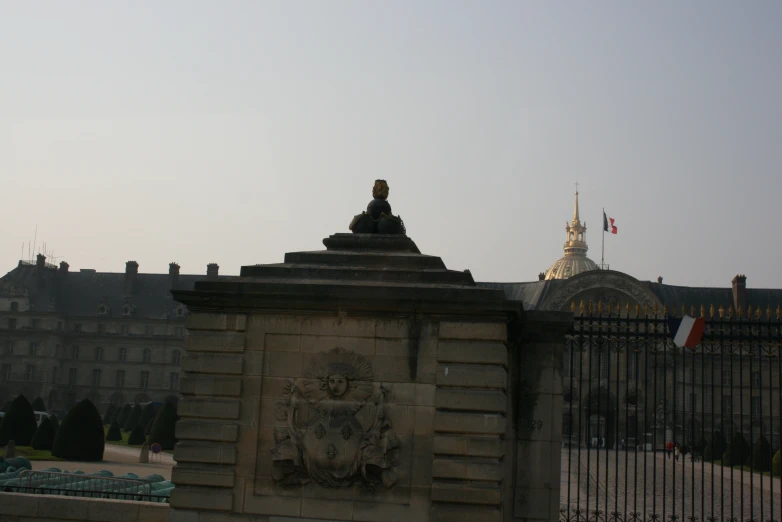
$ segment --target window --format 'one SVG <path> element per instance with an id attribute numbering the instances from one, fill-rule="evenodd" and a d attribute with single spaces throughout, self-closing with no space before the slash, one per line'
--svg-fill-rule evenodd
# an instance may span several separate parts
<path id="1" fill-rule="evenodd" d="M 688 413 L 695 413 L 697 408 L 697 395 L 694 393 L 690 393 L 689 398 Z"/>
<path id="2" fill-rule="evenodd" d="M 101 376 L 102 371 L 99 369 L 93 369 L 91 378 L 92 386 L 100 386 Z"/>
<path id="3" fill-rule="evenodd" d="M 120 347 L 118 353 L 118 360 L 122 361 L 126 361 L 127 359 L 127 349 L 123 347 Z"/>
<path id="4" fill-rule="evenodd" d="M 70 368 L 69 371 L 68 380 L 68 384 L 72 386 L 76 384 L 77 380 L 77 369 L 75 368 Z"/>
<path id="5" fill-rule="evenodd" d="M 609 364 L 609 355 L 607 347 L 606 349 L 600 352 L 595 353 L 592 358 L 593 370 L 592 369 L 593 375 L 597 378 L 598 374 L 600 379 L 607 379 L 610 371 Z"/>
<path id="6" fill-rule="evenodd" d="M 123 335 L 127 335 L 128 333 L 128 325 L 121 325 L 120 328 L 120 333 Z"/>
<path id="7" fill-rule="evenodd" d="M 751 410 L 751 415 L 761 415 L 761 410 L 760 397 L 751 397 L 751 404 L 750 402 Z"/>
<path id="8" fill-rule="evenodd" d="M 751 382 L 750 386 L 755 388 L 759 388 L 760 386 L 760 372 L 758 371 L 754 371 L 752 372 L 751 373 Z"/>
<path id="9" fill-rule="evenodd" d="M 570 437 L 572 434 L 572 415 L 568 412 L 563 413 L 563 424 L 562 431 L 563 437 Z"/>
<path id="10" fill-rule="evenodd" d="M 9 318 L 8 321 L 8 328 L 12 330 L 16 329 L 17 322 L 16 318 Z"/>
<path id="11" fill-rule="evenodd" d="M 10 307 L 10 311 L 15 312 L 19 310 L 18 302 L 13 301 L 15 302 L 11 302 Z"/>
<path id="12" fill-rule="evenodd" d="M 145 363 L 149 363 L 151 359 L 151 350 L 148 349 L 144 349 L 143 354 L 143 362 Z"/>
<path id="13" fill-rule="evenodd" d="M 0 367 L 0 381 L 5 382 L 9 381 L 11 377 L 11 365 L 9 364 L 2 364 Z"/>
<path id="14" fill-rule="evenodd" d="M 73 325 L 73 330 L 76 332 L 81 332 L 81 327 L 82 325 L 78 323 L 77 323 Z"/>
<path id="15" fill-rule="evenodd" d="M 140 372 L 140 380 L 139 387 L 143 389 L 144 389 L 148 388 L 149 380 L 149 372 L 147 371 L 144 371 Z"/>
<path id="16" fill-rule="evenodd" d="M 32 318 L 30 321 L 30 325 L 32 329 L 39 329 L 40 327 L 40 319 L 36 318 Z"/>
<path id="17" fill-rule="evenodd" d="M 97 361 L 101 361 L 103 360 L 104 350 L 102 347 L 96 347 L 95 350 L 95 360 Z"/>
<path id="18" fill-rule="evenodd" d="M 183 337 L 184 335 L 184 328 L 182 327 L 175 327 L 174 330 L 174 335 L 178 337 Z"/>
<path id="19" fill-rule="evenodd" d="M 172 364 L 177 365 L 177 366 L 181 364 L 181 351 L 179 350 L 174 350 L 172 354 Z"/>
<path id="20" fill-rule="evenodd" d="M 99 324 L 97 327 L 97 333 L 100 334 L 105 334 L 106 331 L 105 326 L 104 324 Z"/>
<path id="21" fill-rule="evenodd" d="M 730 416 L 732 413 L 732 397 L 729 395 L 723 395 L 722 398 L 721 411 L 723 416 Z"/>
<path id="22" fill-rule="evenodd" d="M 25 368 L 25 380 L 28 381 L 33 381 L 34 379 L 35 370 L 35 366 L 30 364 L 27 364 Z"/>
<path id="23" fill-rule="evenodd" d="M 5 344 L 4 351 L 4 355 L 13 355 L 14 349 L 14 345 L 13 341 L 7 341 Z"/>
<path id="24" fill-rule="evenodd" d="M 37 356 L 38 349 L 39 343 L 37 342 L 30 342 L 29 345 L 29 355 L 32 356 Z"/>
<path id="25" fill-rule="evenodd" d="M 178 390 L 179 382 L 179 373 L 173 371 L 170 375 L 170 390 L 174 391 Z"/>
<path id="26" fill-rule="evenodd" d="M 116 375 L 116 385 L 119 389 L 120 388 L 124 387 L 125 383 L 125 370 L 117 370 Z"/>
<path id="27" fill-rule="evenodd" d="M 75 360 L 79 359 L 79 346 L 72 346 L 71 351 L 71 359 Z"/>
<path id="28" fill-rule="evenodd" d="M 732 385 L 732 374 L 731 370 L 723 370 L 722 373 L 722 381 L 724 385 L 728 385 L 728 386 Z"/>
<path id="29" fill-rule="evenodd" d="M 154 327 L 152 326 L 146 326 L 145 329 L 145 334 L 146 336 L 150 336 L 154 335 Z"/>
<path id="30" fill-rule="evenodd" d="M 637 435 L 637 431 L 638 421 L 637 416 L 629 416 L 627 419 L 626 433 L 628 438 L 636 439 Z"/>
<path id="31" fill-rule="evenodd" d="M 690 368 L 689 374 L 690 372 L 689 381 L 691 384 L 695 384 L 696 382 L 696 368 L 692 367 L 694 368 Z"/>
<path id="32" fill-rule="evenodd" d="M 627 355 L 628 359 L 628 363 L 627 376 L 628 379 L 638 380 L 639 376 L 639 352 L 632 351 L 628 351 Z"/>

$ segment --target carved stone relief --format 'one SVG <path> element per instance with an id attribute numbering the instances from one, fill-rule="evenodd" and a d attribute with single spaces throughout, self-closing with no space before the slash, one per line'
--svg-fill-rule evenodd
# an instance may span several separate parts
<path id="1" fill-rule="evenodd" d="M 541 304 L 541 308 L 547 310 L 569 310 L 571 302 L 580 293 L 593 289 L 609 289 L 625 295 L 633 301 L 638 303 L 642 306 L 647 305 L 652 308 L 655 304 L 661 305 L 655 295 L 633 278 L 621 273 L 598 270 L 579 274 L 571 278 Z"/>
<path id="2" fill-rule="evenodd" d="M 348 487 L 357 484 L 372 488 L 380 484 L 389 489 L 396 481 L 400 444 L 392 429 L 385 410 L 385 401 L 389 390 L 374 381 L 373 369 L 368 361 L 359 354 L 337 347 L 327 352 L 316 355 L 302 378 L 287 381 L 283 392 L 284 398 L 277 406 L 277 420 L 286 424 L 274 430 L 275 445 L 272 451 L 272 475 L 276 483 L 283 486 L 299 486 L 313 481 L 323 487 L 332 488 Z"/>

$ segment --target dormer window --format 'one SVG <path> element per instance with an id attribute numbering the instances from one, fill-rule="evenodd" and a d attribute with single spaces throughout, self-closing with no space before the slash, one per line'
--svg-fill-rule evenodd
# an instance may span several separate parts
<path id="1" fill-rule="evenodd" d="M 98 314 L 101 315 L 106 315 L 108 311 L 108 307 L 105 305 L 102 304 L 98 306 Z"/>
<path id="2" fill-rule="evenodd" d="M 17 304 L 19 303 L 14 301 L 10 303 L 10 311 L 14 312 L 18 311 L 19 305 Z"/>
<path id="3" fill-rule="evenodd" d="M 176 311 L 175 313 L 178 318 L 184 317 L 186 313 L 187 310 L 185 306 L 181 305 L 176 309 Z"/>

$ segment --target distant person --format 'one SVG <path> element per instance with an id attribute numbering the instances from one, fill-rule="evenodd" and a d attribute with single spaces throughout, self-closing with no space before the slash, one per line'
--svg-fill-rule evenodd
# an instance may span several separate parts
<path id="1" fill-rule="evenodd" d="M 680 454 L 680 446 L 678 442 L 674 444 L 674 453 L 675 461 L 678 462 Z"/>
<path id="2" fill-rule="evenodd" d="M 620 444 L 620 450 L 624 450 L 625 448 L 625 440 L 623 439 L 621 439 Z"/>
<path id="3" fill-rule="evenodd" d="M 669 460 L 674 447 L 674 446 L 673 442 L 669 441 L 668 443 L 667 441 L 665 448 L 666 452 L 666 456 Z"/>

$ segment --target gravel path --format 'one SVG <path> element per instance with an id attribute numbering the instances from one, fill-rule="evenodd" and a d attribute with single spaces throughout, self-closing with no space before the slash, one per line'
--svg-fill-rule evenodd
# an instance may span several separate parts
<path id="1" fill-rule="evenodd" d="M 718 521 L 735 518 L 736 522 L 782 520 L 782 485 L 778 478 L 762 477 L 758 473 L 743 472 L 726 468 L 680 458 L 678 463 L 660 453 L 631 452 L 581 449 L 580 456 L 577 448 L 573 448 L 569 456 L 567 448 L 562 450 L 561 509 L 581 507 L 589 512 L 589 520 L 593 519 L 595 510 L 599 511 L 598 520 L 610 520 L 613 512 L 622 513 L 620 519 L 632 518 L 631 512 L 639 513 L 638 518 L 648 521 L 651 514 L 658 513 L 660 522 L 689 521 L 692 516 L 703 522 L 714 516 Z"/>
<path id="2" fill-rule="evenodd" d="M 167 479 L 171 479 L 171 470 L 175 463 L 171 455 L 167 453 L 160 453 L 159 460 L 145 464 L 139 463 L 140 450 L 136 448 L 107 444 L 104 450 L 104 460 L 100 462 L 60 461 L 31 461 L 34 471 L 53 467 L 63 470 L 74 471 L 79 470 L 89 473 L 104 470 L 108 470 L 117 475 L 131 472 L 141 476 L 153 474 L 158 474 Z"/>

